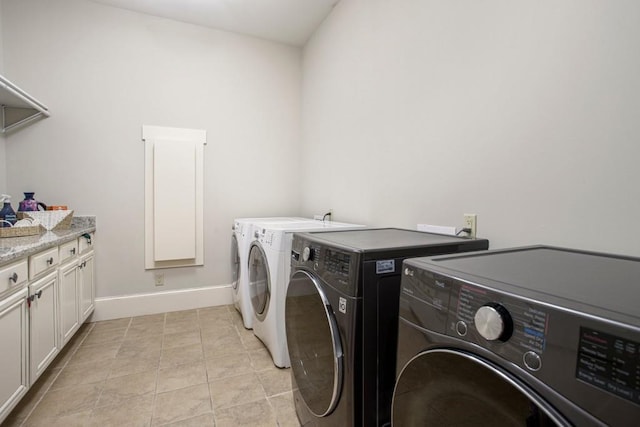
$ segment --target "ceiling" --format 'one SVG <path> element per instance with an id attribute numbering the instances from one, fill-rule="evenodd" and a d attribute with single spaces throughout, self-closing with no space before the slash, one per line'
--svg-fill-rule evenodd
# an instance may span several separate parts
<path id="1" fill-rule="evenodd" d="M 180 21 L 238 33 L 245 34 L 297 46 L 303 46 L 310 36 L 321 23 L 339 0 L 91 0 L 98 3 Z"/>

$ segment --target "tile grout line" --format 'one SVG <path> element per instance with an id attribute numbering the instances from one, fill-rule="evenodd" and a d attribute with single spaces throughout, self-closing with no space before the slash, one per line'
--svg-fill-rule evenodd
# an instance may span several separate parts
<path id="1" fill-rule="evenodd" d="M 203 359 L 203 363 L 205 368 L 206 382 L 207 389 L 209 396 L 209 401 L 212 415 L 214 419 L 214 426 L 215 424 L 216 416 L 216 412 L 214 406 L 213 397 L 211 392 L 210 383 L 209 373 L 207 368 L 206 357 L 204 350 L 204 339 L 203 332 L 201 327 L 200 318 L 200 309 L 197 309 L 197 319 L 200 335 L 200 340 L 202 352 Z"/>
<path id="2" fill-rule="evenodd" d="M 157 398 L 158 392 L 158 384 L 159 370 L 160 372 L 164 345 L 164 338 L 165 334 L 164 333 L 166 326 L 166 320 L 167 316 L 164 312 L 163 320 L 162 337 L 161 342 L 160 357 L 158 361 L 158 365 L 156 369 L 156 379 L 155 384 L 154 395 L 152 401 L 151 411 L 149 421 L 149 426 L 153 426 L 154 415 L 156 407 Z"/>

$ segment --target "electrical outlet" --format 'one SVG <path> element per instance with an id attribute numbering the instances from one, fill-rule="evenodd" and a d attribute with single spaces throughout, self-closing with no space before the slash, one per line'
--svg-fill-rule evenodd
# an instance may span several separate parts
<path id="1" fill-rule="evenodd" d="M 471 230 L 470 231 L 469 236 L 473 238 L 477 237 L 476 236 L 477 230 L 477 214 L 464 214 L 464 223 L 463 228 L 467 228 Z"/>
<path id="2" fill-rule="evenodd" d="M 154 278 L 155 282 L 155 286 L 164 286 L 164 273 L 155 273 Z"/>

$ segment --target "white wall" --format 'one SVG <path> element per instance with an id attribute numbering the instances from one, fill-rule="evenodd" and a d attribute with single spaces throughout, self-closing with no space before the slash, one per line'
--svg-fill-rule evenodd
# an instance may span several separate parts
<path id="1" fill-rule="evenodd" d="M 232 219 L 243 216 L 288 215 L 299 211 L 299 193 L 296 184 L 300 118 L 301 50 L 257 39 L 120 10 L 82 0 L 3 0 L 2 22 L 5 39 L 5 67 L 9 76 L 49 107 L 52 116 L 12 134 L 6 142 L 9 189 L 18 202 L 23 191 L 36 191 L 36 199 L 49 203 L 69 205 L 78 214 L 97 214 L 97 292 L 99 297 L 203 286 L 222 285 L 230 283 L 230 238 Z M 207 129 L 208 143 L 205 149 L 205 266 L 165 270 L 165 287 L 155 288 L 152 271 L 144 271 L 144 148 L 140 133 L 142 124 Z M 243 161 L 242 174 L 237 170 Z"/>
<path id="2" fill-rule="evenodd" d="M 340 2 L 303 51 L 303 213 L 312 214 L 333 207 L 336 219 L 385 226 L 415 227 L 417 223 L 461 226 L 463 213 L 478 213 L 479 235 L 490 239 L 492 248 L 544 243 L 640 256 L 635 218 L 640 210 L 640 137 L 640 2 L 631 1 L 604 2 L 597 0 L 522 2 L 491 1 L 349 0 Z"/>
<path id="3" fill-rule="evenodd" d="M 0 192 L 4 192 L 8 191 L 6 187 L 6 159 L 5 138 L 3 133 L 0 136 Z M 0 74 L 4 73 L 3 49 L 2 20 L 2 4 L 0 1 Z"/>

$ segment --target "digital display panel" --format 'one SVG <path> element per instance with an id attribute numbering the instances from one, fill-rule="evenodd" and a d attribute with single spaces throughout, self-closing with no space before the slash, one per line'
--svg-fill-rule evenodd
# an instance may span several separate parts
<path id="1" fill-rule="evenodd" d="M 579 347 L 577 364 L 576 377 L 580 380 L 640 405 L 640 343 L 587 328 L 581 327 L 580 332 Z"/>
<path id="2" fill-rule="evenodd" d="M 350 256 L 347 254 L 329 249 L 327 249 L 325 255 L 324 263 L 328 271 L 339 274 L 347 276 L 349 275 Z"/>

